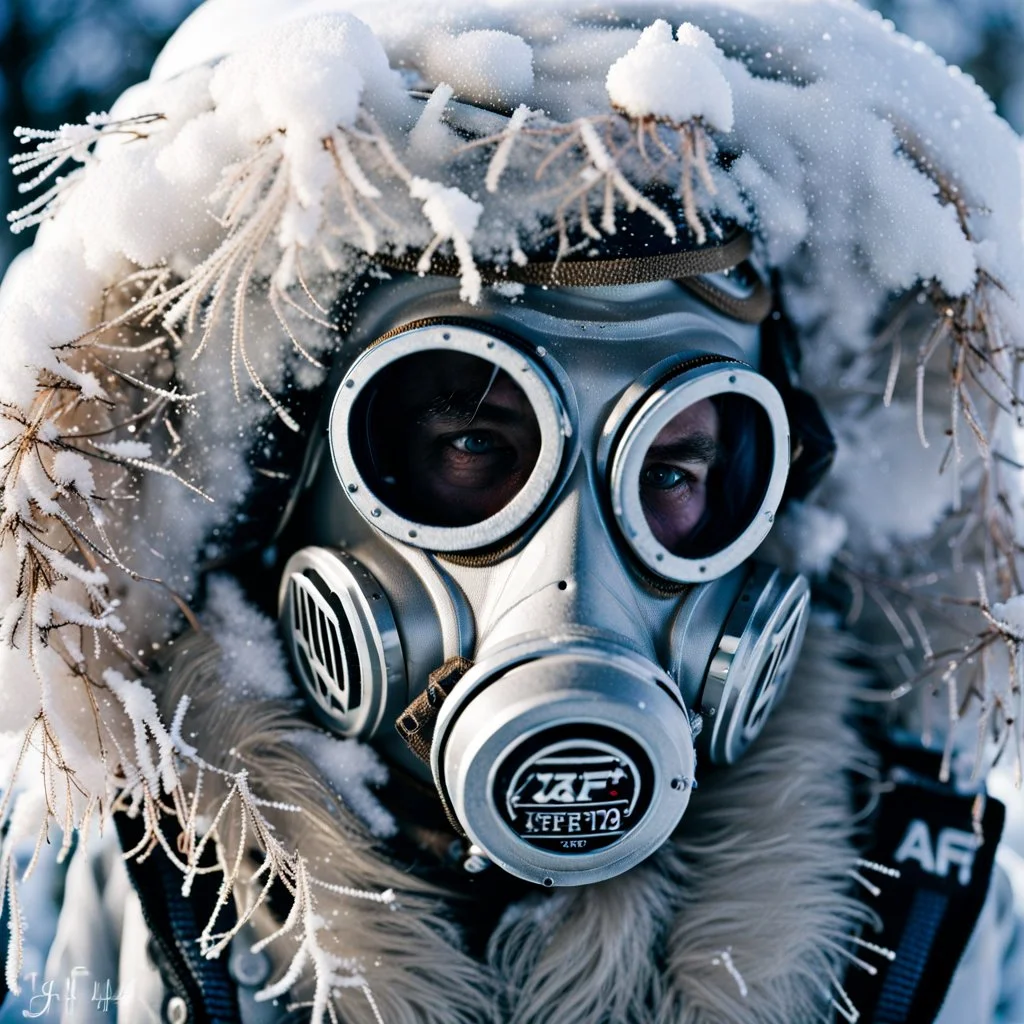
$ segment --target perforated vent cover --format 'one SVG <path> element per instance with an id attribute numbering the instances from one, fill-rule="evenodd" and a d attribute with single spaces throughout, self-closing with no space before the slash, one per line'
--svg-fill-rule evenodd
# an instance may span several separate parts
<path id="1" fill-rule="evenodd" d="M 331 591 L 316 570 L 310 568 L 290 576 L 288 586 L 293 625 L 292 640 L 306 676 L 314 685 L 320 702 L 334 713 L 345 716 L 356 710 L 361 703 L 362 683 L 356 640 L 338 595 Z"/>
<path id="2" fill-rule="evenodd" d="M 378 729 L 390 697 L 400 705 L 406 693 L 404 664 L 391 610 L 382 591 L 369 571 L 350 555 L 324 548 L 302 548 L 288 561 L 282 581 L 278 612 L 289 655 L 307 696 L 321 720 L 343 735 L 369 737 Z"/>
<path id="3" fill-rule="evenodd" d="M 753 563 L 753 568 L 733 608 L 708 669 L 707 678 L 701 700 L 701 710 L 712 727 L 702 732 L 702 740 L 713 764 L 731 764 L 736 762 L 761 732 L 770 715 L 783 696 L 804 639 L 810 612 L 809 582 L 801 575 L 793 576 L 761 563 Z"/>

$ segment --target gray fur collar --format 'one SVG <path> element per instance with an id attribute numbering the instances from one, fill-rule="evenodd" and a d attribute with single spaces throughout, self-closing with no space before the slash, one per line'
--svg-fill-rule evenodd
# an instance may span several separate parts
<path id="1" fill-rule="evenodd" d="M 508 907 L 491 937 L 485 963 L 466 955 L 449 911 L 455 896 L 418 880 L 387 859 L 371 836 L 289 741 L 298 727 L 292 708 L 278 704 L 225 702 L 216 681 L 220 654 L 206 637 L 182 642 L 161 687 L 164 706 L 173 708 L 184 691 L 191 697 L 188 726 L 216 741 L 216 750 L 200 750 L 201 757 L 232 771 L 246 765 L 253 791 L 265 799 L 303 808 L 302 813 L 268 810 L 279 838 L 301 849 L 320 878 L 335 885 L 377 891 L 392 887 L 399 898 L 393 907 L 319 889 L 315 913 L 329 924 L 330 952 L 357 965 L 386 1024 L 600 1024 L 778 1024 L 825 1019 L 844 968 L 848 938 L 872 913 L 851 894 L 856 823 L 851 809 L 850 774 L 870 770 L 870 758 L 845 719 L 854 689 L 864 680 L 836 660 L 842 636 L 819 626 L 811 630 L 789 693 L 758 742 L 739 766 L 704 776 L 675 837 L 645 863 L 608 883 L 538 894 Z M 333 996 L 337 1017 L 353 1024 L 373 1024 L 376 1011 L 364 992 L 341 988 Z M 295 952 L 287 935 L 270 946 L 283 968 Z M 223 795 L 207 781 L 204 800 L 214 808 Z M 292 997 L 309 998 L 301 981 Z"/>

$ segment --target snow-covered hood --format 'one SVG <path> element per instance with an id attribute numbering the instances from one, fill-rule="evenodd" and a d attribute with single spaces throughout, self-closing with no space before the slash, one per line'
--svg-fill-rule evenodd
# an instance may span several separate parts
<path id="1" fill-rule="evenodd" d="M 724 220 L 750 228 L 802 350 L 801 384 L 818 397 L 841 445 L 834 475 L 809 503 L 791 508 L 773 538 L 775 558 L 847 582 L 882 675 L 906 693 L 920 680 L 941 682 L 955 722 L 970 705 L 1000 743 L 1012 729 L 1010 682 L 998 669 L 1024 636 L 1024 600 L 1015 561 L 1020 526 L 1018 356 L 1024 337 L 1024 253 L 1020 141 L 973 82 L 875 16 L 841 0 L 718 0 L 607 5 L 560 2 L 446 3 L 209 0 L 168 45 L 152 76 L 86 125 L 23 135 L 39 149 L 16 159 L 28 193 L 14 228 L 40 223 L 38 239 L 0 288 L 0 626 L 1 818 L 11 822 L 0 863 L 0 887 L 13 883 L 12 842 L 56 823 L 67 841 L 88 817 L 127 803 L 159 832 L 160 800 L 188 816 L 179 769 L 197 756 L 179 715 L 164 722 L 145 683 L 151 659 L 180 632 L 205 592 L 204 570 L 232 553 L 240 532 L 268 542 L 277 519 L 253 509 L 259 486 L 288 472 L 340 336 L 336 302 L 377 258 L 409 255 L 427 271 L 436 252 L 456 261 L 465 302 L 476 302 L 493 268 L 521 266 L 545 245 L 572 259 L 613 233 L 624 210 L 639 210 L 659 236 L 711 237 Z M 686 225 L 665 213 L 658 196 L 679 195 Z M 290 693 L 284 673 L 267 672 L 267 695 Z M 282 853 L 294 874 L 306 871 L 300 849 Z M 240 783 L 238 804 L 254 815 L 258 806 Z"/>

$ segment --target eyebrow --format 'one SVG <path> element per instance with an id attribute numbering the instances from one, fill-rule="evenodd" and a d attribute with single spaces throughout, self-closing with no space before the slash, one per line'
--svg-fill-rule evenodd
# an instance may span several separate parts
<path id="1" fill-rule="evenodd" d="M 523 412 L 484 401 L 485 395 L 463 391 L 434 399 L 416 418 L 417 423 L 426 424 L 440 420 L 449 421 L 460 426 L 467 426 L 477 420 L 482 419 L 500 425 L 514 425 L 523 421 Z"/>
<path id="2" fill-rule="evenodd" d="M 706 433 L 697 433 L 666 444 L 652 445 L 646 456 L 662 460 L 674 460 L 686 463 L 703 463 L 709 465 L 714 464 L 720 457 L 720 448 L 715 439 Z"/>

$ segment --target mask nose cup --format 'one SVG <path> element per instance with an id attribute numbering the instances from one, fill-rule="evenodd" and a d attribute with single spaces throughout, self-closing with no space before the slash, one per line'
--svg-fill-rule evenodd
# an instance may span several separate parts
<path id="1" fill-rule="evenodd" d="M 583 644 L 548 651 L 518 652 L 523 659 L 503 666 L 478 664 L 464 677 L 440 710 L 431 758 L 435 781 L 471 840 L 508 873 L 545 886 L 582 885 L 610 878 L 633 867 L 660 847 L 675 828 L 687 806 L 694 783 L 695 754 L 689 718 L 670 680 L 655 665 L 632 653 Z"/>
<path id="2" fill-rule="evenodd" d="M 478 623 L 480 640 L 478 660 L 540 630 L 545 632 L 585 630 L 594 635 L 616 637 L 653 659 L 656 655 L 642 600 L 638 598 L 634 577 L 628 572 L 599 512 L 582 460 L 576 467 L 552 511 L 529 538 L 504 572 L 496 576 L 491 592 L 480 608 Z"/>

